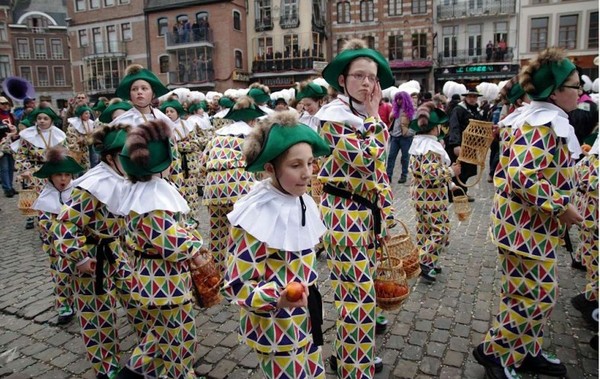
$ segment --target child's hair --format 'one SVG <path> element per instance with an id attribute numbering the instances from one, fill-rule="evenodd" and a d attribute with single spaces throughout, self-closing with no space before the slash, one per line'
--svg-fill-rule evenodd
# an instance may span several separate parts
<path id="1" fill-rule="evenodd" d="M 164 141 L 169 139 L 172 134 L 170 126 L 164 120 L 152 120 L 138 126 L 129 131 L 126 143 L 126 147 L 129 153 L 129 158 L 135 165 L 143 167 L 148 165 L 150 158 L 150 151 L 147 144 L 151 141 Z M 143 182 L 150 181 L 153 175 L 144 175 L 140 176 L 132 175 L 127 175 L 134 184 L 139 181 Z"/>
<path id="2" fill-rule="evenodd" d="M 120 148 L 111 150 L 105 150 L 104 141 L 105 138 L 108 133 L 115 130 L 121 130 L 123 129 L 129 132 L 130 126 L 129 124 L 119 124 L 111 126 L 107 124 L 103 124 L 103 125 L 95 129 L 92 134 L 90 138 L 90 145 L 97 151 L 101 152 L 101 160 L 107 164 L 107 156 L 112 155 L 113 157 L 116 153 L 120 152 Z"/>
<path id="3" fill-rule="evenodd" d="M 527 93 L 535 92 L 537 90 L 533 82 L 533 74 L 543 66 L 555 62 L 560 62 L 566 58 L 566 54 L 563 49 L 555 47 L 550 47 L 539 53 L 537 57 L 533 58 L 528 65 L 524 66 L 519 75 L 519 80 L 523 90 Z"/>
<path id="4" fill-rule="evenodd" d="M 256 160 L 264 147 L 269 133 L 273 125 L 277 124 L 282 126 L 295 127 L 299 122 L 297 112 L 293 111 L 283 111 L 274 113 L 267 118 L 258 122 L 258 123 L 246 139 L 243 148 L 243 152 L 247 165 L 249 165 Z M 279 157 L 284 156 L 286 152 L 283 152 Z"/>

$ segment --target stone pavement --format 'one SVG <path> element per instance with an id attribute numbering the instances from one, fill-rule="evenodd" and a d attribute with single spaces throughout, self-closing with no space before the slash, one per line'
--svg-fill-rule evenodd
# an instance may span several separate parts
<path id="1" fill-rule="evenodd" d="M 469 192 L 476 198 L 471 219 L 461 223 L 451 214 L 452 226 L 451 243 L 447 254 L 440 259 L 444 270 L 435 284 L 426 284 L 417 280 L 412 281 L 412 294 L 401 310 L 386 313 L 390 322 L 387 333 L 377 337 L 378 354 L 384 358 L 384 371 L 375 378 L 484 378 L 484 369 L 473 360 L 471 351 L 481 340 L 498 308 L 499 274 L 495 249 L 490 243 L 487 233 L 492 192 L 492 185 L 485 182 L 486 178 Z M 25 218 L 16 210 L 17 198 L 0 197 L 0 366 L 0 378 L 94 378 L 85 356 L 76 321 L 61 327 L 55 326 L 56 314 L 52 307 L 52 288 L 49 277 L 47 257 L 42 254 L 37 231 L 24 229 Z M 583 288 L 584 273 L 570 269 L 570 259 L 567 251 L 560 251 L 560 298 L 546 330 L 545 348 L 557 354 L 567 365 L 570 378 L 598 378 L 598 355 L 587 343 L 592 335 L 578 312 L 572 308 L 569 300 Z M 238 309 L 225 303 L 199 312 L 197 318 L 200 346 L 198 353 L 197 372 L 210 378 L 260 378 L 256 360 L 248 348 L 237 341 Z M 332 304 L 333 296 L 328 278 L 325 257 L 321 256 L 318 264 L 326 318 L 324 327 L 326 338 L 324 357 L 330 356 L 335 316 Z M 414 235 L 414 212 L 408 200 L 408 187 L 394 182 L 397 216 L 406 222 Z M 120 331 L 123 350 L 130 351 L 135 342 L 125 318 L 120 317 Z M 208 237 L 206 217 L 200 228 L 203 236 Z M 328 368 L 327 379 L 335 377 Z"/>

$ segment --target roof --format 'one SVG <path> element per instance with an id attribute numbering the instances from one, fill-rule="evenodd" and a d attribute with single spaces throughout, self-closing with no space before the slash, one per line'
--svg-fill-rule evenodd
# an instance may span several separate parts
<path id="1" fill-rule="evenodd" d="M 14 0 L 13 13 L 13 20 L 16 24 L 21 17 L 29 12 L 43 13 L 54 19 L 59 26 L 68 26 L 65 20 L 67 16 L 66 0 Z"/>
<path id="2" fill-rule="evenodd" d="M 149 12 L 161 10 L 174 9 L 180 8 L 188 6 L 192 6 L 205 5 L 213 3 L 230 3 L 232 0 L 147 0 L 144 10 L 145 12 Z"/>

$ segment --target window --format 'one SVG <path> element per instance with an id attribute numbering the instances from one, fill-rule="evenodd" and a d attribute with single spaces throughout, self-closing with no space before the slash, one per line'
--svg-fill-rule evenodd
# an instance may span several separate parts
<path id="1" fill-rule="evenodd" d="M 7 28 L 6 23 L 2 22 L 0 22 L 0 41 L 6 41 L 8 40 L 7 33 Z"/>
<path id="2" fill-rule="evenodd" d="M 206 22 L 208 19 L 208 12 L 204 11 L 200 11 L 202 12 L 197 12 L 195 17 L 196 21 L 196 22 L 201 23 L 201 21 L 204 19 Z M 235 11 L 233 12 L 238 12 L 236 11 Z"/>
<path id="3" fill-rule="evenodd" d="M 104 0 L 104 6 L 106 7 L 110 7 L 115 5 L 115 0 Z"/>
<path id="4" fill-rule="evenodd" d="M 402 15 L 402 0 L 388 0 L 388 15 L 391 16 L 395 16 Z"/>
<path id="5" fill-rule="evenodd" d="M 388 52 L 388 56 L 389 60 L 398 60 L 403 59 L 403 46 L 402 35 L 393 35 L 388 37 L 388 46 L 389 44 Z"/>
<path id="6" fill-rule="evenodd" d="M 46 59 L 47 57 L 46 47 L 45 40 L 43 39 L 36 39 L 38 38 L 34 39 L 34 45 L 35 59 Z"/>
<path id="7" fill-rule="evenodd" d="M 37 73 L 38 85 L 41 87 L 45 87 L 49 86 L 48 67 L 38 66 L 37 69 Z"/>
<path id="8" fill-rule="evenodd" d="M 94 48 L 94 54 L 105 53 L 102 39 L 101 30 L 100 28 L 92 28 L 92 41 Z"/>
<path id="9" fill-rule="evenodd" d="M 481 10 L 483 7 L 483 0 L 469 0 L 468 3 L 468 8 L 470 11 L 477 10 Z M 480 15 L 481 11 L 480 11 L 476 13 L 479 13 Z"/>
<path id="10" fill-rule="evenodd" d="M 51 48 L 52 58 L 55 59 L 64 59 L 64 53 L 62 41 L 59 39 L 51 39 Z"/>
<path id="11" fill-rule="evenodd" d="M 99 9 L 100 7 L 100 0 L 89 0 L 89 3 L 90 9 Z"/>
<path id="12" fill-rule="evenodd" d="M 427 34 L 423 33 L 416 33 L 412 35 L 412 59 L 416 60 L 427 59 Z"/>
<path id="13" fill-rule="evenodd" d="M 467 25 L 468 45 L 468 55 L 472 57 L 475 56 L 482 56 L 482 44 L 481 25 Z"/>
<path id="14" fill-rule="evenodd" d="M 374 19 L 374 8 L 373 1 L 369 0 L 370 1 L 361 1 L 360 4 L 360 18 L 361 22 L 366 22 L 373 21 Z"/>
<path id="15" fill-rule="evenodd" d="M 10 63 L 10 59 L 8 55 L 0 55 L 0 79 L 3 79 L 10 76 L 11 74 Z"/>
<path id="16" fill-rule="evenodd" d="M 351 22 L 350 3 L 347 1 L 337 2 L 337 22 L 338 24 L 349 23 Z"/>
<path id="17" fill-rule="evenodd" d="M 530 34 L 531 38 L 530 43 L 530 51 L 533 52 L 541 51 L 547 47 L 548 25 L 549 17 L 544 17 L 540 18 L 531 18 L 531 30 Z"/>
<path id="18" fill-rule="evenodd" d="M 347 40 L 346 38 L 339 38 L 337 41 L 337 53 L 341 53 L 340 52 L 343 48 Z"/>
<path id="19" fill-rule="evenodd" d="M 241 31 L 241 16 L 240 12 L 236 11 L 233 11 L 233 24 L 234 30 L 236 30 Z"/>
<path id="20" fill-rule="evenodd" d="M 575 49 L 577 44 L 577 31 L 578 15 L 566 15 L 564 16 L 560 16 L 559 25 L 559 35 L 558 46 L 567 49 Z"/>
<path id="21" fill-rule="evenodd" d="M 80 47 L 83 47 L 88 46 L 89 42 L 87 35 L 87 31 L 85 30 L 80 30 L 78 31 L 78 35 L 79 43 Z"/>
<path id="22" fill-rule="evenodd" d="M 17 44 L 17 55 L 18 59 L 30 59 L 30 53 L 29 40 L 25 38 L 17 38 L 16 42 Z"/>
<path id="23" fill-rule="evenodd" d="M 116 27 L 115 25 L 109 25 L 106 27 L 106 31 L 108 39 L 108 51 L 111 52 L 117 52 L 118 50 L 118 38 L 117 34 Z"/>
<path id="24" fill-rule="evenodd" d="M 235 68 L 238 69 L 242 69 L 243 67 L 243 58 L 242 53 L 240 50 L 236 50 L 235 53 Z"/>
<path id="25" fill-rule="evenodd" d="M 598 11 L 590 13 L 589 29 L 588 38 L 588 48 L 590 49 L 599 47 L 599 38 L 598 15 Z"/>
<path id="26" fill-rule="evenodd" d="M 375 49 L 375 37 L 371 36 L 366 36 L 362 38 L 367 44 L 368 48 L 373 49 Z"/>
<path id="27" fill-rule="evenodd" d="M 53 66 L 54 85 L 57 86 L 65 86 L 66 84 L 64 67 L 60 66 L 55 66 L 54 68 Z"/>
<path id="28" fill-rule="evenodd" d="M 256 0 L 255 5 L 255 23 L 258 27 L 260 29 L 268 28 L 272 27 L 271 2 L 270 0 Z"/>
<path id="29" fill-rule="evenodd" d="M 182 22 L 184 25 L 187 22 L 189 22 L 189 17 L 186 15 L 180 15 L 176 17 L 176 21 L 178 22 Z"/>
<path id="30" fill-rule="evenodd" d="M 289 35 L 285 35 L 284 38 L 284 50 L 285 52 L 284 57 L 299 56 L 299 42 L 298 35 L 296 34 L 293 34 Z"/>
<path id="31" fill-rule="evenodd" d="M 269 54 L 271 54 L 271 59 L 273 58 L 272 53 L 273 55 L 273 44 L 272 37 L 260 37 L 257 41 L 258 46 L 257 44 L 258 49 L 257 51 L 260 57 L 264 58 L 265 57 Z"/>
<path id="32" fill-rule="evenodd" d="M 412 13 L 415 14 L 420 14 L 427 13 L 427 0 L 412 0 Z"/>
<path id="33" fill-rule="evenodd" d="M 497 42 L 502 41 L 507 42 L 508 40 L 508 23 L 506 22 L 498 22 L 494 24 L 496 25 L 495 26 L 494 43 L 499 43 Z"/>
<path id="34" fill-rule="evenodd" d="M 121 5 L 125 4 L 129 4 L 130 2 L 130 0 L 119 0 L 119 4 Z"/>
<path id="35" fill-rule="evenodd" d="M 548 2 L 548 0 L 532 0 L 532 4 L 547 4 Z"/>
<path id="36" fill-rule="evenodd" d="M 25 79 L 31 83 L 33 82 L 32 75 L 31 67 L 27 66 L 21 66 L 19 67 L 20 75 L 21 77 Z"/>
<path id="37" fill-rule="evenodd" d="M 281 16 L 285 19 L 297 19 L 298 17 L 298 1 L 296 0 L 282 0 L 282 11 Z"/>
<path id="38" fill-rule="evenodd" d="M 322 55 L 321 34 L 317 32 L 312 32 L 313 38 L 313 46 L 312 57 L 321 57 Z"/>
<path id="39" fill-rule="evenodd" d="M 85 6 L 85 0 L 75 0 L 75 11 L 84 11 L 86 9 Z"/>
<path id="40" fill-rule="evenodd" d="M 121 24 L 121 32 L 122 40 L 124 41 L 128 41 L 132 40 L 132 33 L 131 24 L 129 23 L 125 23 Z"/>
<path id="41" fill-rule="evenodd" d="M 164 55 L 159 57 L 159 63 L 160 73 L 165 73 L 169 72 L 169 57 L 168 55 Z"/>
<path id="42" fill-rule="evenodd" d="M 168 19 L 165 17 L 160 17 L 162 18 L 158 18 L 157 22 L 158 30 L 158 35 L 161 36 L 165 36 L 168 31 Z"/>
<path id="43" fill-rule="evenodd" d="M 442 31 L 443 33 L 443 57 L 447 58 L 452 57 L 457 57 L 457 44 L 458 26 L 450 26 L 448 27 L 444 27 Z"/>

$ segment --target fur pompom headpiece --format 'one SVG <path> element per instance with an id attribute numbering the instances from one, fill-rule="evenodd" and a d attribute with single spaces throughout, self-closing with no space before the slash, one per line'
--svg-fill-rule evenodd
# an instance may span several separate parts
<path id="1" fill-rule="evenodd" d="M 45 157 L 46 161 L 39 170 L 32 174 L 38 178 L 48 178 L 55 174 L 60 174 L 64 173 L 71 174 L 75 174 L 83 171 L 84 169 L 73 157 L 69 156 L 67 149 L 62 146 L 55 146 L 47 149 Z"/>
<path id="2" fill-rule="evenodd" d="M 537 57 L 531 60 L 529 64 L 522 69 L 519 75 L 519 82 L 524 91 L 534 100 L 541 101 L 546 101 L 554 91 L 562 86 L 570 75 L 576 70 L 576 66 L 566 57 L 566 53 L 561 48 L 551 47 L 539 53 Z"/>
<path id="3" fill-rule="evenodd" d="M 137 178 L 154 175 L 163 171 L 169 167 L 173 158 L 170 142 L 170 138 L 172 134 L 170 126 L 165 122 L 161 120 L 147 122 L 136 127 L 131 130 L 128 135 L 123 149 L 120 155 L 120 159 L 124 169 L 127 174 Z"/>
<path id="4" fill-rule="evenodd" d="M 418 134 L 423 134 L 427 133 L 437 126 L 448 122 L 448 117 L 445 112 L 440 109 L 436 108 L 434 102 L 426 102 L 417 108 L 416 114 L 416 118 L 410 122 L 409 129 L 414 130 Z"/>

